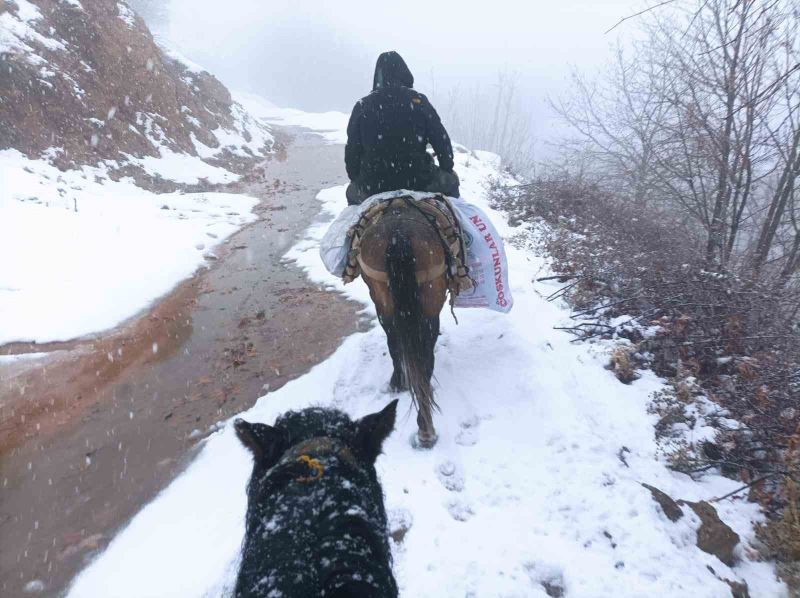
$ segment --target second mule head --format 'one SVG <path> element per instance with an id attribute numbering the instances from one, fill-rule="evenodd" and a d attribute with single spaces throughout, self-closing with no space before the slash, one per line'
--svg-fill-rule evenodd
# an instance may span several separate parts
<path id="1" fill-rule="evenodd" d="M 374 465 L 384 441 L 394 428 L 397 403 L 396 399 L 380 411 L 353 421 L 344 413 L 333 409 L 311 408 L 280 415 L 274 426 L 237 419 L 234 424 L 237 437 L 253 455 L 253 470 L 247 491 L 248 497 L 245 537 L 240 568 L 234 595 L 238 598 L 258 598 L 281 595 L 285 598 L 305 598 L 312 596 L 397 598 L 397 587 L 392 571 L 383 494 Z"/>

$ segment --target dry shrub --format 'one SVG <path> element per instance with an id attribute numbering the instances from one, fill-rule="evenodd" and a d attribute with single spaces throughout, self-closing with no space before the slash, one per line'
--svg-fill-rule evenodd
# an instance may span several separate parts
<path id="1" fill-rule="evenodd" d="M 632 358 L 632 354 L 636 349 L 629 346 L 618 346 L 612 353 L 608 367 L 622 383 L 629 384 L 640 377 L 636 370 L 634 362 Z"/>
<path id="2" fill-rule="evenodd" d="M 757 528 L 757 536 L 763 542 L 767 556 L 777 561 L 779 574 L 788 585 L 793 596 L 800 596 L 800 493 L 797 482 L 790 478 L 785 478 L 783 487 L 788 496 L 786 506 L 783 510 L 782 516 L 771 519 Z"/>
<path id="3" fill-rule="evenodd" d="M 789 499 L 781 517 L 770 521 L 760 527 L 758 531 L 760 539 L 764 542 L 777 559 L 783 561 L 800 561 L 800 496 L 797 485 L 792 479 L 788 478 L 784 482 Z"/>

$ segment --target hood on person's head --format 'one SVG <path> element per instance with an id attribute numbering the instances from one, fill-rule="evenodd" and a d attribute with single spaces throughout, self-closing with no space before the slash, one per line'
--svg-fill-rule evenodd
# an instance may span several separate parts
<path id="1" fill-rule="evenodd" d="M 383 52 L 379 57 L 376 64 L 373 85 L 373 90 L 384 87 L 397 86 L 413 87 L 414 79 L 412 74 L 402 57 L 395 51 Z"/>

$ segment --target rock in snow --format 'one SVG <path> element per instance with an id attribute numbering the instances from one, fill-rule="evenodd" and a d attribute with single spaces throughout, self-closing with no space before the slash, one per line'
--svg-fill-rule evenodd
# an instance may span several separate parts
<path id="1" fill-rule="evenodd" d="M 733 566 L 736 560 L 734 551 L 740 540 L 740 536 L 721 520 L 715 508 L 707 501 L 694 502 L 681 500 L 676 501 L 659 489 L 645 483 L 641 484 L 651 492 L 653 498 L 659 505 L 666 516 L 671 522 L 676 522 L 684 516 L 680 505 L 687 505 L 697 514 L 701 523 L 697 531 L 697 547 L 707 553 L 715 556 L 728 566 Z"/>

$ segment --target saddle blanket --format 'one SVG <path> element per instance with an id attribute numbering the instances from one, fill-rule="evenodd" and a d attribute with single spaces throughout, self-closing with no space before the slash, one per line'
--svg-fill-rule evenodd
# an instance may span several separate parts
<path id="1" fill-rule="evenodd" d="M 454 300 L 454 307 L 481 307 L 504 313 L 509 312 L 514 302 L 508 282 L 508 270 L 506 256 L 502 239 L 489 219 L 481 209 L 460 198 L 447 197 L 448 201 L 460 224 L 466 256 L 465 262 L 469 276 L 473 280 L 472 288 L 459 292 Z M 416 200 L 442 197 L 429 193 L 400 190 L 373 195 L 358 206 L 347 206 L 329 227 L 320 244 L 320 256 L 327 270 L 336 277 L 343 277 L 347 265 L 351 239 L 348 233 L 366 211 L 379 202 L 401 197 L 409 197 Z"/>

